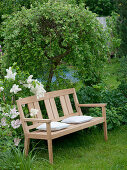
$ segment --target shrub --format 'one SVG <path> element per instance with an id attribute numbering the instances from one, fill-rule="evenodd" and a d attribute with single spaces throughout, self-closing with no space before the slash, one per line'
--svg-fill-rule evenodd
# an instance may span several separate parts
<path id="1" fill-rule="evenodd" d="M 106 29 L 106 31 L 108 35 L 109 39 L 108 37 L 108 42 L 110 50 L 110 55 L 109 53 L 110 57 L 112 55 L 116 56 L 118 52 L 119 46 L 120 48 L 121 40 L 117 30 L 117 23 L 119 16 L 117 13 L 113 12 L 112 11 L 111 16 L 107 17 L 106 20 L 106 26 L 107 24 Z"/>
<path id="2" fill-rule="evenodd" d="M 108 129 L 110 130 L 115 128 L 116 127 L 120 126 L 122 122 L 123 118 L 123 116 L 118 114 L 117 109 L 118 108 L 112 107 L 111 106 L 109 110 L 107 107 L 106 112 L 107 126 Z M 100 108 L 91 108 L 90 111 L 90 115 L 95 117 L 99 116 L 100 118 L 102 116 L 102 112 Z"/>
<path id="3" fill-rule="evenodd" d="M 19 66 L 23 70 L 28 70 L 37 77 L 46 81 L 46 88 L 48 92 L 51 88 L 51 85 L 53 76 L 57 73 L 59 68 L 62 63 L 74 66 L 77 68 L 77 77 L 87 84 L 94 84 L 100 81 L 102 61 L 106 58 L 108 49 L 106 39 L 106 35 L 102 27 L 102 26 L 96 18 L 96 15 L 89 11 L 85 9 L 83 5 L 78 6 L 66 3 L 67 2 L 57 0 L 55 2 L 51 0 L 47 3 L 45 3 L 36 7 L 32 7 L 29 9 L 22 8 L 22 10 L 12 15 L 7 17 L 3 23 L 3 27 L 4 49 L 5 54 L 3 58 L 3 68 L 5 63 L 7 67 L 11 62 L 12 64 L 15 60 Z"/>
<path id="4" fill-rule="evenodd" d="M 127 123 L 127 101 L 126 90 L 127 84 L 120 84 L 118 88 L 113 90 L 109 90 L 104 87 L 106 86 L 100 85 L 91 87 L 87 86 L 83 88 L 81 88 L 78 92 L 79 103 L 107 103 L 106 111 L 107 117 L 108 129 L 112 129 L 116 127 L 117 126 L 121 126 L 119 125 Z M 94 116 L 101 116 L 101 109 L 99 108 L 92 108 L 90 109 L 86 108 L 82 108 L 83 113 L 86 114 Z"/>
<path id="5" fill-rule="evenodd" d="M 123 106 L 125 107 L 118 107 L 117 109 L 117 113 L 122 116 L 122 122 L 123 124 L 127 124 L 127 103 Z"/>
<path id="6" fill-rule="evenodd" d="M 122 57 L 120 60 L 120 67 L 117 74 L 118 74 L 118 78 L 117 78 L 120 82 L 121 80 L 121 85 L 124 86 L 127 84 L 127 57 Z M 121 88 L 122 88 L 122 87 L 121 86 Z M 125 91 L 126 93 L 126 90 Z"/>
<path id="7" fill-rule="evenodd" d="M 85 1 L 87 8 L 88 6 L 91 11 L 96 13 L 100 16 L 110 16 L 112 12 L 113 10 L 114 12 L 115 6 L 115 1 L 113 0 L 79 0 L 81 1 Z"/>
<path id="8" fill-rule="evenodd" d="M 45 91 L 42 84 L 37 80 L 32 79 L 32 75 L 29 75 L 29 73 L 23 72 L 20 71 L 19 67 L 14 64 L 13 67 L 8 67 L 10 68 L 5 71 L 7 71 L 7 75 L 5 76 L 3 80 L 0 81 L 0 150 L 6 150 L 12 146 L 13 145 L 18 146 L 19 143 L 22 138 L 23 140 L 22 132 L 21 123 L 19 119 L 19 113 L 17 110 L 16 101 L 17 99 L 26 97 L 34 94 L 39 98 L 44 96 Z M 30 110 L 29 113 L 27 109 L 25 106 L 24 108 L 28 113 L 27 117 L 32 116 L 32 114 Z M 29 114 L 30 112 L 30 116 Z"/>
<path id="9" fill-rule="evenodd" d="M 127 99 L 122 92 L 118 89 L 115 89 L 111 90 L 107 90 L 102 93 L 102 101 L 101 102 L 107 103 L 107 105 L 110 109 L 111 105 L 113 107 L 125 107 L 123 106 L 127 103 Z"/>
<path id="10" fill-rule="evenodd" d="M 127 1 L 125 0 L 116 0 L 116 10 L 119 15 L 118 21 L 117 22 L 117 26 L 118 34 L 120 35 L 121 39 L 122 39 L 120 48 L 119 49 L 119 55 L 120 57 L 125 56 L 127 55 L 127 26 L 126 28 L 127 22 Z"/>

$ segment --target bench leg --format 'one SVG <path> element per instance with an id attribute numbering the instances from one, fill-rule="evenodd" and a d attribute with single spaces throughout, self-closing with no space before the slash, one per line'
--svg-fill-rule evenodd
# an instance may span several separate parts
<path id="1" fill-rule="evenodd" d="M 24 145 L 25 153 L 26 157 L 28 154 L 30 141 L 30 138 L 25 137 Z"/>
<path id="2" fill-rule="evenodd" d="M 48 145 L 49 158 L 50 163 L 53 164 L 53 155 L 52 144 L 52 140 L 50 138 L 48 141 L 47 139 Z"/>
<path id="3" fill-rule="evenodd" d="M 108 139 L 107 132 L 107 122 L 105 122 L 107 121 L 103 122 L 104 136 L 105 141 L 109 140 Z"/>

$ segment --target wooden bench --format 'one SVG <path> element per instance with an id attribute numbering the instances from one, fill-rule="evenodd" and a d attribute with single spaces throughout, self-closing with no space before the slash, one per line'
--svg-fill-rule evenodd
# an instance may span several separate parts
<path id="1" fill-rule="evenodd" d="M 22 123 L 23 131 L 24 129 L 25 140 L 24 145 L 26 157 L 28 154 L 30 139 L 30 138 L 35 139 L 42 139 L 47 140 L 48 144 L 49 159 L 50 163 L 53 163 L 53 161 L 52 140 L 59 137 L 78 131 L 98 124 L 103 123 L 104 133 L 104 137 L 106 141 L 108 139 L 107 134 L 106 113 L 106 107 L 105 109 L 106 104 L 79 104 L 76 93 L 74 88 L 70 88 L 72 89 L 67 89 L 61 90 L 45 93 L 45 95 L 43 98 L 37 99 L 36 96 L 27 97 L 22 99 L 17 100 L 17 104 L 20 114 L 20 118 Z M 101 107 L 102 109 L 102 117 L 94 117 L 93 119 L 88 122 L 83 123 L 79 124 L 72 124 L 67 128 L 62 130 L 51 132 L 51 130 L 50 125 L 51 121 L 60 121 L 66 118 L 71 116 L 82 115 L 82 112 L 80 107 Z M 30 112 L 31 108 L 38 109 L 39 111 L 36 117 L 37 118 L 25 118 L 25 116 L 23 111 L 23 107 L 24 103 L 25 105 L 27 104 Z M 42 101 L 43 99 L 47 113 L 49 119 L 43 119 L 39 103 L 39 101 Z M 55 101 L 56 96 L 57 97 L 58 97 L 60 101 L 64 116 L 60 117 L 58 113 L 57 107 Z M 42 131 L 36 130 L 36 127 L 43 123 L 46 123 L 47 131 Z M 74 113 L 70 99 L 69 95 L 72 94 L 74 100 L 76 111 L 75 113 Z M 28 125 L 29 123 L 27 122 L 32 122 L 32 125 Z M 30 131 L 33 129 L 35 131 Z"/>

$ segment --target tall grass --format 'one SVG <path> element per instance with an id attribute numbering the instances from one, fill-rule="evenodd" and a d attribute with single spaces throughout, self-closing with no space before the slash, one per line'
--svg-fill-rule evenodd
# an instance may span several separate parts
<path id="1" fill-rule="evenodd" d="M 20 149 L 14 148 L 12 150 L 8 150 L 5 152 L 0 152 L 0 170 L 31 170 L 33 166 L 33 164 L 35 160 L 35 156 L 32 155 L 32 153 L 31 151 L 27 157 L 26 158 L 24 151 L 22 153 Z"/>

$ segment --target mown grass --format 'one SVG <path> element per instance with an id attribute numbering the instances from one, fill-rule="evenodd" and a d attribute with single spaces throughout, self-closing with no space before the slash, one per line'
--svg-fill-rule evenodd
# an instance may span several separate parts
<path id="1" fill-rule="evenodd" d="M 103 131 L 98 129 L 92 128 L 89 129 L 91 130 L 86 129 L 82 131 L 71 134 L 64 137 L 59 138 L 53 141 L 54 159 L 54 164 L 50 165 L 48 161 L 48 154 L 47 145 L 42 142 L 42 149 L 38 152 L 36 156 L 37 160 L 35 161 L 33 169 L 42 170 L 96 170 L 126 170 L 127 168 L 127 125 L 111 131 L 108 132 L 108 138 L 109 138 L 107 142 L 104 141 L 103 135 Z"/>

